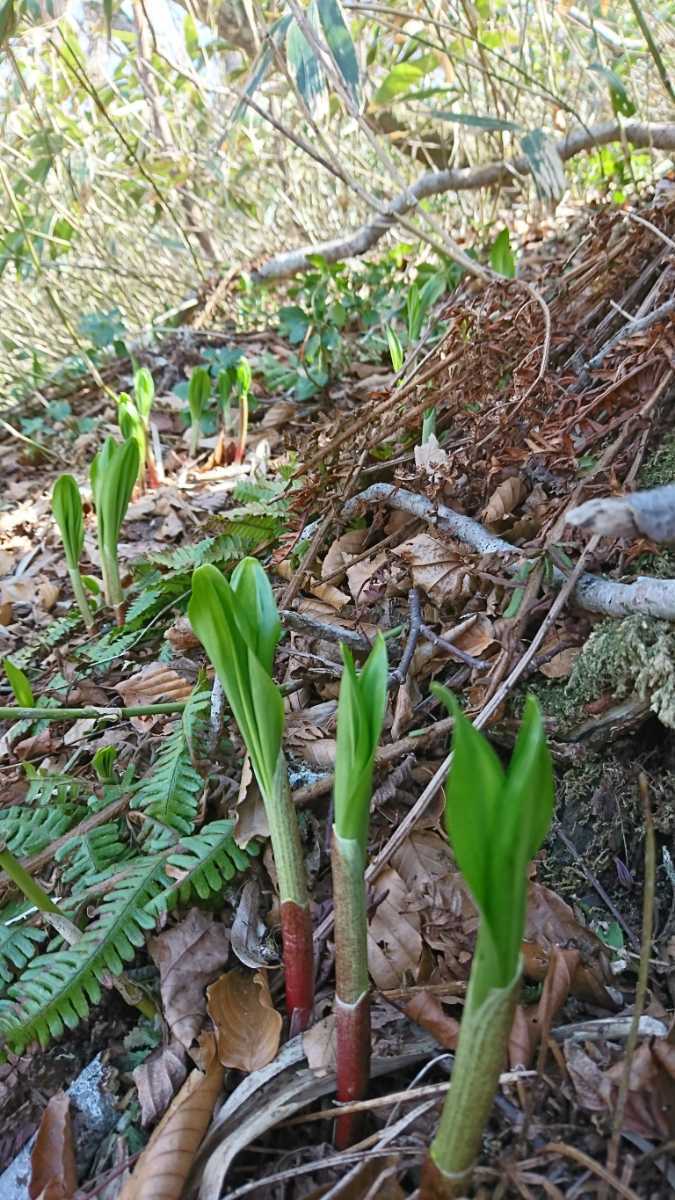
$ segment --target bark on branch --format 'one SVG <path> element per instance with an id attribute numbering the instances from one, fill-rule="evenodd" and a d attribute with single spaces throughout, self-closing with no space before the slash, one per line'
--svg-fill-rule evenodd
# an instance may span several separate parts
<path id="1" fill-rule="evenodd" d="M 508 182 L 531 174 L 531 164 L 523 154 L 508 161 L 495 162 L 478 167 L 426 172 L 414 183 L 394 198 L 385 213 L 364 224 L 348 236 L 306 246 L 277 255 L 251 274 L 254 282 L 284 278 L 310 269 L 309 255 L 322 254 L 329 263 L 365 254 L 386 232 L 420 200 L 450 191 L 476 190 Z M 675 151 L 675 123 L 664 124 L 628 122 L 622 126 L 617 122 L 607 122 L 586 130 L 578 130 L 555 143 L 561 159 L 566 161 L 582 152 L 622 140 L 637 148 L 650 148 Z"/>
<path id="2" fill-rule="evenodd" d="M 522 560 L 523 551 L 488 531 L 478 522 L 443 505 L 435 505 L 423 496 L 386 484 L 375 484 L 348 501 L 343 508 L 343 515 L 349 518 L 356 515 L 368 505 L 382 503 L 414 515 L 471 546 L 480 554 L 497 554 L 510 557 L 506 566 L 507 571 L 514 574 Z M 642 576 L 638 576 L 633 584 L 624 584 L 585 573 L 579 579 L 572 594 L 576 602 L 584 609 L 614 617 L 621 617 L 636 613 L 656 618 L 671 620 L 675 619 L 675 581 Z M 554 568 L 554 583 L 559 588 L 565 580 L 563 573 Z"/>

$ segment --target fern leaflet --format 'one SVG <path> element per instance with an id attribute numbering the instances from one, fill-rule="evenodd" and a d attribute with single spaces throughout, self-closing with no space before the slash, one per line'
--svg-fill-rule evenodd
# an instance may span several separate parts
<path id="1" fill-rule="evenodd" d="M 163 860 L 158 857 L 148 857 L 131 866 L 114 890 L 105 897 L 97 914 L 79 942 L 63 950 L 36 957 L 17 981 L 7 990 L 11 1000 L 0 1001 L 0 1038 L 4 1046 L 19 1054 L 36 1039 L 44 1047 L 51 1037 L 59 1037 L 66 1026 L 73 1029 L 101 997 L 101 981 L 107 972 L 117 975 L 145 941 L 146 935 L 154 926 L 154 918 L 146 909 L 163 883 Z"/>
<path id="2" fill-rule="evenodd" d="M 133 852 L 130 847 L 120 840 L 121 826 L 119 822 L 107 822 L 68 842 L 57 851 L 55 857 L 57 862 L 69 861 L 70 865 L 62 873 L 62 882 L 72 884 L 78 890 L 91 887 L 112 870 L 119 870 L 121 864 L 125 863 Z"/>
<path id="3" fill-rule="evenodd" d="M 198 688 L 193 691 L 181 719 L 176 723 L 164 747 L 152 767 L 151 772 L 140 782 L 132 803 L 133 808 L 140 808 L 156 821 L 182 834 L 191 834 L 194 828 L 198 812 L 199 800 L 204 787 L 204 780 L 192 763 L 192 744 L 195 733 L 195 723 L 208 702 L 208 693 Z"/>
<path id="4" fill-rule="evenodd" d="M 218 820 L 205 825 L 198 835 L 182 839 L 178 848 L 169 857 L 166 865 L 167 873 L 176 881 L 156 896 L 145 908 L 149 913 L 160 915 L 172 910 L 178 903 L 185 903 L 196 895 L 201 901 L 221 892 L 225 884 L 250 865 L 250 858 L 258 853 L 258 846 L 252 842 L 244 850 L 238 847 L 232 836 L 233 821 Z"/>
<path id="5" fill-rule="evenodd" d="M 10 982 L 17 970 L 22 970 L 33 956 L 37 945 L 46 939 L 46 932 L 37 927 L 27 924 L 24 918 L 34 910 L 30 903 L 23 901 L 7 905 L 0 913 L 0 979 L 4 983 Z"/>
<path id="6" fill-rule="evenodd" d="M 0 812 L 0 840 L 6 843 L 9 849 L 14 855 L 21 857 L 37 853 L 70 829 L 86 810 L 81 807 L 70 806 L 41 808 L 31 810 L 21 805 L 14 805 Z"/>

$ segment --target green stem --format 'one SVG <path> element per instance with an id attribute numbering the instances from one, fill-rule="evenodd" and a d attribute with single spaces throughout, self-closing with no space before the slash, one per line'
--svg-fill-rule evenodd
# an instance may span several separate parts
<path id="1" fill-rule="evenodd" d="M 336 1015 L 337 1100 L 347 1103 L 363 1099 L 367 1091 L 370 1069 L 370 1033 L 369 982 L 367 958 L 367 924 L 364 850 L 358 840 L 340 837 L 333 826 L 331 857 L 335 919 L 336 989 L 335 1011 Z M 340 1151 L 352 1144 L 358 1137 L 358 1122 L 352 1113 L 336 1118 L 335 1143 Z"/>
<path id="2" fill-rule="evenodd" d="M 133 707 L 96 707 L 66 708 L 39 706 L 35 707 L 18 706 L 8 707 L 0 707 L 0 720 L 28 719 L 39 720 L 65 720 L 127 718 L 140 716 L 172 714 L 184 711 L 186 705 L 185 701 Z"/>
<path id="3" fill-rule="evenodd" d="M 432 406 L 426 410 L 423 415 L 423 421 L 421 441 L 423 445 L 428 441 L 431 436 L 435 434 L 436 428 L 436 407 Z"/>
<path id="4" fill-rule="evenodd" d="M 94 624 L 94 618 L 86 596 L 79 569 L 79 565 L 74 567 L 68 567 L 69 575 L 75 599 L 83 619 L 86 629 L 91 630 Z"/>
<path id="5" fill-rule="evenodd" d="M 489 1118 L 503 1065 L 516 1002 L 520 977 L 520 962 L 513 980 L 506 987 L 485 989 L 484 970 L 487 957 L 485 939 L 490 936 L 480 926 L 450 1086 L 437 1132 L 423 1173 L 420 1200 L 445 1200 L 466 1194 L 475 1161 L 479 1154 L 483 1132 Z M 477 992 L 485 997 L 481 1003 L 476 1003 Z"/>
<path id="6" fill-rule="evenodd" d="M 105 595 L 108 605 L 113 608 L 116 622 L 119 626 L 124 624 L 124 595 L 120 578 L 117 554 L 117 544 L 111 549 L 100 547 L 100 553 Z"/>
<path id="7" fill-rule="evenodd" d="M 8 848 L 4 842 L 0 842 L 0 867 L 12 881 L 30 903 L 41 912 L 61 914 L 61 910 L 19 862 Z"/>
<path id="8" fill-rule="evenodd" d="M 236 454 L 235 461 L 239 463 L 243 462 L 246 446 L 248 423 L 248 396 L 246 392 L 242 392 L 239 401 L 240 425 L 239 442 Z"/>
<path id="9" fill-rule="evenodd" d="M 197 456 L 201 434 L 201 422 L 197 419 L 193 418 L 191 427 L 190 444 L 190 453 L 193 458 Z"/>
<path id="10" fill-rule="evenodd" d="M 312 928 L 305 868 L 297 814 L 289 789 L 287 768 L 284 756 L 281 752 L 277 761 L 271 795 L 263 796 L 270 832 L 270 836 L 279 885 L 286 1001 L 291 1023 L 291 1036 L 304 1030 L 311 1021 L 314 997 L 314 972 Z"/>

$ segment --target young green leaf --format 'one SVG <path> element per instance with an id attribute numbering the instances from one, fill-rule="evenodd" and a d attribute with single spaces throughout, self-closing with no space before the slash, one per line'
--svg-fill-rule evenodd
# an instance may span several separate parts
<path id="1" fill-rule="evenodd" d="M 317 9 L 324 36 L 336 66 L 346 87 L 351 94 L 354 103 L 358 106 L 360 102 L 360 82 L 358 61 L 352 37 L 342 11 L 339 0 L 317 0 Z"/>
<path id="2" fill-rule="evenodd" d="M 400 339 L 391 325 L 386 325 L 385 329 L 389 350 L 392 366 L 396 374 L 400 371 L 404 362 L 404 354 Z"/>
<path id="3" fill-rule="evenodd" d="M 52 511 L 60 532 L 64 547 L 67 565 L 71 570 L 78 567 L 84 544 L 84 527 L 81 498 L 78 486 L 73 476 L 69 474 L 63 474 L 56 480 L 52 492 Z"/>
<path id="4" fill-rule="evenodd" d="M 134 396 L 136 407 L 143 421 L 145 428 L 147 429 L 150 414 L 155 395 L 155 386 L 151 372 L 146 368 L 141 368 L 134 374 Z"/>
<path id="5" fill-rule="evenodd" d="M 193 370 L 188 387 L 188 403 L 192 420 L 191 443 L 191 454 L 196 455 L 201 435 L 201 420 L 211 394 L 211 380 L 208 370 L 203 367 L 198 367 Z"/>
<path id="6" fill-rule="evenodd" d="M 118 396 L 117 407 L 118 423 L 122 436 L 125 440 L 132 439 L 137 443 L 139 457 L 139 478 L 144 474 L 147 451 L 147 439 L 145 422 L 135 403 L 128 394 L 123 392 Z"/>
<path id="7" fill-rule="evenodd" d="M 17 704 L 21 707 L 27 707 L 29 708 L 34 706 L 34 698 L 32 688 L 26 674 L 7 657 L 3 661 L 3 667 Z"/>
<path id="8" fill-rule="evenodd" d="M 215 567 L 207 563 L 193 572 L 192 593 L 188 613 L 193 630 L 202 643 L 217 673 L 249 753 L 254 772 L 264 796 L 268 797 L 274 792 L 274 777 L 280 752 L 283 727 L 283 699 L 271 676 L 274 652 L 280 635 L 280 625 L 269 581 L 256 559 L 242 559 L 229 584 Z"/>
<path id="9" fill-rule="evenodd" d="M 375 754 L 381 731 L 386 704 L 387 682 L 387 653 L 384 638 L 378 634 L 371 652 L 361 672 L 357 674 L 351 653 L 345 646 L 341 646 L 344 668 L 339 694 L 334 792 L 336 832 L 340 838 L 356 840 L 365 855 L 370 801 Z"/>
<path id="10" fill-rule="evenodd" d="M 500 232 L 494 242 L 490 252 L 490 263 L 494 271 L 507 278 L 513 278 L 516 272 L 515 259 L 511 248 L 510 237 L 508 229 L 504 228 Z"/>
<path id="11" fill-rule="evenodd" d="M 137 442 L 130 438 L 121 445 L 110 435 L 91 464 L 90 478 L 97 521 L 97 533 L 106 600 L 116 608 L 118 621 L 123 600 L 117 557 L 117 546 L 121 527 L 138 475 L 140 459 Z"/>

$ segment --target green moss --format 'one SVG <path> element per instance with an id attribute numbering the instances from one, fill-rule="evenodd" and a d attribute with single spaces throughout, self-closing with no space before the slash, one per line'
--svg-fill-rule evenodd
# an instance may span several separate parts
<path id="1" fill-rule="evenodd" d="M 646 701 L 664 725 L 675 728 L 675 631 L 669 622 L 634 615 L 617 622 L 609 621 L 597 628 L 589 638 L 575 664 L 565 690 L 565 699 L 570 705 L 569 711 L 579 711 L 583 706 L 608 692 L 618 701 L 633 694 Z"/>
<path id="2" fill-rule="evenodd" d="M 631 573 L 646 575 L 663 579 L 670 579 L 675 578 L 675 552 L 669 549 L 664 549 L 652 554 L 640 554 L 630 566 Z"/>
<path id="3" fill-rule="evenodd" d="M 675 432 L 671 432 L 664 437 L 658 448 L 645 462 L 639 472 L 638 480 L 641 487 L 654 487 L 675 482 Z"/>

